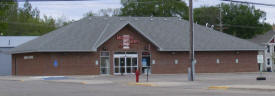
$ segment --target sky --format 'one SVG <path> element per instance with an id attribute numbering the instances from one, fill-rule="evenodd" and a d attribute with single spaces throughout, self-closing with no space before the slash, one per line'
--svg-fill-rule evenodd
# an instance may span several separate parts
<path id="1" fill-rule="evenodd" d="M 34 1 L 30 1 L 30 2 L 34 8 L 38 8 L 39 9 L 42 16 L 44 15 L 51 16 L 56 19 L 61 17 L 67 20 L 77 20 L 81 19 L 84 15 L 86 13 L 90 11 L 96 12 L 101 9 L 112 8 L 121 8 L 120 0 L 76 0 L 32 0 Z M 275 24 L 275 7 L 265 6 L 259 5 L 255 5 L 256 8 L 264 11 L 267 13 L 267 17 L 266 22 L 270 23 L 271 24 Z M 219 4 L 222 2 L 219 0 L 193 0 L 194 2 L 194 7 L 197 8 L 203 6 L 210 6 Z M 275 4 L 275 0 L 238 0 L 241 1 L 246 1 L 259 3 L 274 4 Z M 19 2 L 19 6 L 22 7 L 24 3 L 25 2 Z M 188 0 L 182 0 L 185 1 L 188 5 Z M 25 1 L 23 0 L 17 0 L 20 1 Z"/>

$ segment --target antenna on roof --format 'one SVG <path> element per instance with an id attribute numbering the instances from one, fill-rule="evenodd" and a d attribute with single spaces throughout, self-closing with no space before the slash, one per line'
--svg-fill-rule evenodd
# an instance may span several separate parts
<path id="1" fill-rule="evenodd" d="M 215 28 L 214 27 L 214 25 L 211 25 L 211 29 Z"/>
<path id="2" fill-rule="evenodd" d="M 153 18 L 152 14 L 150 17 L 150 21 L 154 21 L 153 20 L 152 16 Z"/>
<path id="3" fill-rule="evenodd" d="M 178 16 L 178 20 L 181 21 L 182 20 L 180 16 Z"/>

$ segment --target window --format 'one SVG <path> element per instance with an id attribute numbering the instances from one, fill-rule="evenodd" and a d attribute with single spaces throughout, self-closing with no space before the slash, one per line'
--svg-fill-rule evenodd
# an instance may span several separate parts
<path id="1" fill-rule="evenodd" d="M 267 72 L 272 72 L 271 69 L 271 67 L 268 67 L 267 70 Z"/>
<path id="2" fill-rule="evenodd" d="M 109 74 L 110 70 L 109 68 L 110 66 L 109 53 L 110 52 L 101 52 L 100 55 L 100 73 L 103 74 Z"/>
<path id="3" fill-rule="evenodd" d="M 219 64 L 220 62 L 220 60 L 218 59 L 216 59 L 216 63 Z"/>
<path id="4" fill-rule="evenodd" d="M 109 57 L 109 52 L 101 52 L 101 57 Z"/>
<path id="5" fill-rule="evenodd" d="M 155 64 L 155 60 L 152 60 L 152 64 Z"/>
<path id="6" fill-rule="evenodd" d="M 33 59 L 35 57 L 33 56 L 24 56 L 24 59 Z"/>
<path id="7" fill-rule="evenodd" d="M 270 58 L 268 58 L 267 61 L 267 65 L 270 65 Z"/>
<path id="8" fill-rule="evenodd" d="M 178 59 L 175 59 L 174 63 L 177 64 L 178 64 Z"/>
<path id="9" fill-rule="evenodd" d="M 267 45 L 267 50 L 268 54 L 270 51 L 270 47 L 271 46 Z"/>
<path id="10" fill-rule="evenodd" d="M 238 57 L 236 60 L 235 58 L 235 63 L 238 64 L 239 62 Z"/>

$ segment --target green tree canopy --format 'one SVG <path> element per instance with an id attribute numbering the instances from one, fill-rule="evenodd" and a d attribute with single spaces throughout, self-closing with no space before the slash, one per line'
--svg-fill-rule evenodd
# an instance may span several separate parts
<path id="1" fill-rule="evenodd" d="M 2 35 L 8 36 L 33 35 L 41 35 L 56 29 L 56 20 L 50 17 L 44 16 L 44 19 L 40 18 L 40 13 L 38 9 L 36 8 L 32 8 L 32 7 L 28 0 L 25 1 L 23 8 L 19 8 L 16 0 L 8 0 L 4 1 L 0 0 L 0 4 L 2 4 L 0 8 L 0 15 L 1 19 L 0 26 L 0 32 L 4 34 Z"/>
<path id="2" fill-rule="evenodd" d="M 271 25 L 267 23 L 264 22 L 266 17 L 265 12 L 258 9 L 257 9 L 253 6 L 238 4 L 223 4 L 225 3 L 221 4 L 221 11 L 219 5 L 215 6 L 206 7 L 206 6 L 199 8 L 194 9 L 194 21 L 198 23 L 199 24 L 204 25 L 207 23 L 211 24 L 216 26 L 215 29 L 219 29 L 220 27 L 219 28 L 220 19 L 219 21 L 220 15 L 220 10 L 222 13 L 222 18 L 223 32 L 242 38 L 248 39 L 253 37 L 257 35 L 257 34 L 261 34 L 266 32 L 271 29 Z"/>
<path id="3" fill-rule="evenodd" d="M 105 9 L 101 9 L 96 13 L 95 13 L 92 11 L 90 11 L 85 14 L 84 13 L 84 17 L 93 16 L 119 16 L 120 14 L 120 9 L 115 8 L 117 9 L 115 9 L 109 8 Z"/>
<path id="4" fill-rule="evenodd" d="M 12 20 L 16 17 L 17 13 L 18 5 L 16 0 L 1 0 L 0 3 L 0 35 L 8 34 L 7 33 L 6 31 L 8 27 L 8 23 L 6 23 Z"/>
<path id="5" fill-rule="evenodd" d="M 186 19 L 188 18 L 188 8 L 186 5 L 186 3 L 181 0 L 122 0 L 121 2 L 123 7 L 120 10 L 120 15 L 123 16 L 149 16 L 162 17 L 166 17 L 177 16 Z"/>

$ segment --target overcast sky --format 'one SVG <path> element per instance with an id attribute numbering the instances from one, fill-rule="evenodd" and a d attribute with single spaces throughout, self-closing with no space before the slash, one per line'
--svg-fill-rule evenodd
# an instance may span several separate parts
<path id="1" fill-rule="evenodd" d="M 31 5 L 32 3 L 33 7 L 37 7 L 40 11 L 42 16 L 43 15 L 52 16 L 52 17 L 57 18 L 62 17 L 66 17 L 67 20 L 73 20 L 71 19 L 78 20 L 83 17 L 84 14 L 92 10 L 93 12 L 97 12 L 99 9 L 114 8 L 119 8 L 121 7 L 120 0 L 93 0 L 83 1 L 77 0 L 79 1 L 71 0 L 45 0 L 33 0 L 35 1 L 31 1 Z M 264 6 L 260 5 L 256 5 L 256 8 L 258 8 L 266 12 L 267 14 L 267 19 L 266 21 L 272 24 L 275 23 L 275 7 Z M 194 7 L 207 6 L 216 5 L 222 2 L 219 0 L 193 0 L 194 2 Z M 275 0 L 242 0 L 240 1 L 245 1 L 270 4 L 275 4 Z M 19 2 L 19 6 L 23 6 L 24 2 Z M 186 1 L 187 4 L 189 0 L 184 0 L 182 1 Z M 22 0 L 17 0 L 20 1 L 24 1 Z"/>

